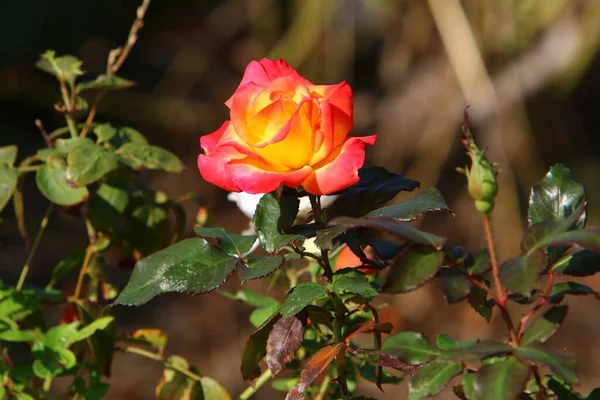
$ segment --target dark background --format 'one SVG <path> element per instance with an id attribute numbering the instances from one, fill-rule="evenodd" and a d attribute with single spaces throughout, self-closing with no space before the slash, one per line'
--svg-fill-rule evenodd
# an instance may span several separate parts
<path id="1" fill-rule="evenodd" d="M 236 87 L 248 62 L 263 57 L 284 58 L 314 83 L 331 84 L 347 80 L 355 90 L 355 135 L 378 134 L 378 145 L 368 149 L 367 163 L 380 165 L 440 189 L 457 216 L 426 217 L 422 227 L 450 238 L 450 242 L 475 250 L 484 246 L 480 222 L 466 193 L 463 178 L 453 170 L 466 162 L 459 144 L 462 110 L 468 103 L 479 141 L 489 146 L 489 158 L 500 163 L 500 191 L 494 216 L 494 228 L 501 260 L 516 255 L 525 224 L 523 216 L 530 186 L 543 176 L 551 164 L 561 162 L 573 169 L 576 179 L 585 184 L 590 202 L 588 225 L 600 224 L 600 137 L 598 133 L 600 96 L 600 61 L 597 56 L 600 39 L 600 1 L 596 0 L 288 0 L 153 0 L 139 40 L 119 74 L 140 84 L 132 90 L 107 94 L 96 119 L 139 128 L 153 143 L 168 148 L 183 159 L 190 169 L 179 175 L 147 174 L 150 184 L 174 196 L 195 190 L 207 198 L 212 224 L 239 231 L 247 227 L 247 221 L 221 190 L 202 181 L 195 166 L 200 136 L 215 131 L 228 116 L 224 103 Z M 80 57 L 91 77 L 105 71 L 107 52 L 125 41 L 138 4 L 135 0 L 120 1 L 32 0 L 28 1 L 3 1 L 0 7 L 0 145 L 19 144 L 20 160 L 45 144 L 32 121 L 39 117 L 50 131 L 65 124 L 51 106 L 61 95 L 52 77 L 34 68 L 35 60 L 47 49 Z M 204 296 L 164 295 L 137 309 L 114 309 L 123 332 L 146 326 L 162 327 L 170 336 L 167 353 L 184 355 L 204 373 L 219 380 L 236 397 L 246 386 L 237 370 L 245 339 L 252 329 L 247 317 L 251 309 L 212 293 Z M 399 328 L 425 331 L 430 338 L 442 330 L 458 340 L 504 332 L 496 315 L 490 326 L 465 304 L 445 306 L 436 287 L 431 286 L 386 300 L 396 307 Z M 567 321 L 550 344 L 580 359 L 581 390 L 585 393 L 600 384 L 599 361 L 594 355 L 600 348 L 600 306 L 590 298 L 573 298 Z M 34 263 L 31 281 L 44 286 L 55 263 L 85 244 L 85 230 L 73 216 L 55 214 Z M 160 376 L 160 366 L 132 355 L 116 355 L 109 399 L 149 399 Z M 3 280 L 15 282 L 25 258 L 24 245 L 14 226 L 12 211 L 7 208 L 0 229 L 0 273 Z M 30 178 L 25 193 L 28 230 L 35 231 L 47 205 Z M 385 398 L 404 399 L 406 387 L 387 390 Z M 284 396 L 267 390 L 256 398 L 279 398 Z M 126 283 L 127 273 L 114 270 L 120 284 Z M 232 278 L 225 287 L 234 291 L 240 283 Z M 593 277 L 588 284 L 600 290 L 600 281 Z M 367 384 L 361 393 L 378 396 Z M 246 285 L 250 288 L 263 288 L 261 282 Z"/>

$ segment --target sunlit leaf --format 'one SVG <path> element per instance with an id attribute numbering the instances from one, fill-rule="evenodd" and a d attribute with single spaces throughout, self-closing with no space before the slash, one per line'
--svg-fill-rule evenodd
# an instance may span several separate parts
<path id="1" fill-rule="evenodd" d="M 281 224 L 281 213 L 280 206 L 276 199 L 271 194 L 265 194 L 260 200 L 257 206 L 254 216 L 254 223 L 260 242 L 264 249 L 271 253 L 295 240 L 305 239 L 300 235 L 283 234 Z"/>
<path id="2" fill-rule="evenodd" d="M 145 328 L 143 329 L 138 329 L 131 333 L 130 337 L 135 340 L 149 345 L 156 349 L 161 354 L 166 346 L 168 338 L 166 332 L 160 329 L 152 328 Z"/>
<path id="3" fill-rule="evenodd" d="M 327 289 L 315 283 L 309 282 L 305 282 L 297 285 L 290 291 L 281 307 L 280 312 L 283 318 L 288 318 L 298 313 L 315 300 L 327 294 Z"/>
<path id="4" fill-rule="evenodd" d="M 276 255 L 272 256 L 269 256 L 253 258 L 249 259 L 240 269 L 240 275 L 243 282 L 254 279 L 260 278 L 268 275 L 280 268 L 283 264 L 285 259 L 282 255 Z"/>
<path id="5" fill-rule="evenodd" d="M 366 298 L 377 296 L 377 291 L 371 284 L 365 274 L 357 270 L 349 268 L 345 268 L 335 272 L 333 276 L 332 287 L 333 290 L 339 293 L 352 293 L 360 295 Z"/>
<path id="6" fill-rule="evenodd" d="M 579 204 L 585 200 L 584 186 L 580 184 L 572 179 L 572 175 L 570 170 L 562 164 L 555 164 L 549 171 L 545 177 L 532 188 L 529 203 L 528 220 L 530 226 L 543 221 L 559 221 L 564 219 L 571 215 L 573 211 Z M 585 224 L 586 216 L 584 212 L 577 222 L 577 227 L 580 228 Z"/>
<path id="7" fill-rule="evenodd" d="M 441 350 L 449 351 L 447 350 L 456 350 L 461 349 L 468 348 L 476 344 L 478 341 L 477 339 L 473 339 L 466 341 L 456 341 L 447 335 L 442 333 L 437 335 L 436 344 Z"/>
<path id="8" fill-rule="evenodd" d="M 231 255 L 236 255 L 243 256 L 248 252 L 255 242 L 257 238 L 256 234 L 247 236 L 229 233 L 225 229 L 216 227 L 194 227 L 194 232 L 198 235 L 202 237 L 216 238 L 218 241 L 218 245 L 227 253 Z"/>
<path id="9" fill-rule="evenodd" d="M 411 221 L 416 219 L 425 212 L 440 211 L 445 210 L 450 211 L 441 193 L 434 187 L 430 187 L 421 191 L 415 196 L 404 201 L 374 210 L 367 214 L 367 217 L 392 217 L 402 221 Z"/>
<path id="10" fill-rule="evenodd" d="M 189 370 L 190 367 L 186 360 L 178 356 L 170 356 L 167 361 L 165 369 L 159 383 L 156 388 L 155 392 L 157 400 L 210 400 L 204 396 L 203 389 L 201 382 L 190 377 L 178 370 Z"/>
<path id="11" fill-rule="evenodd" d="M 227 254 L 220 249 L 210 245 L 204 239 L 193 238 L 184 240 L 138 261 L 127 285 L 115 301 L 115 304 L 140 305 L 145 303 L 158 294 L 169 292 L 181 292 L 204 293 L 215 289 L 222 284 L 238 265 L 239 260 Z"/>

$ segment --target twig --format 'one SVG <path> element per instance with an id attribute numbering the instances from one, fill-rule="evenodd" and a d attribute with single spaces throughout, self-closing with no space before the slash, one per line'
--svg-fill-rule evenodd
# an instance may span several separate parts
<path id="1" fill-rule="evenodd" d="M 241 400 L 247 400 L 251 398 L 262 386 L 272 378 L 271 370 L 267 368 L 254 383 L 254 385 L 247 387 L 240 395 L 238 399 Z"/>
<path id="2" fill-rule="evenodd" d="M 143 20 L 150 4 L 150 0 L 143 0 L 142 4 L 137 8 L 136 17 L 131 27 L 126 43 L 121 47 L 111 50 L 108 57 L 106 75 L 111 76 L 117 73 L 127 58 L 136 42 L 137 42 L 139 32 L 143 26 Z M 81 137 L 85 137 L 89 131 L 89 130 L 96 115 L 98 106 L 105 93 L 105 90 L 101 90 L 97 95 L 93 105 L 89 113 L 81 132 Z"/>
<path id="3" fill-rule="evenodd" d="M 527 323 L 530 318 L 546 304 L 549 295 L 553 285 L 554 279 L 554 274 L 550 270 L 549 275 L 548 283 L 543 294 L 539 299 L 535 306 L 526 314 L 521 318 L 519 326 L 517 335 L 517 339 L 520 341 L 524 333 L 525 328 Z"/>
<path id="4" fill-rule="evenodd" d="M 42 220 L 41 219 L 40 227 L 37 233 L 21 273 L 18 282 L 16 286 L 16 290 L 19 291 L 21 290 L 24 283 L 27 275 L 30 269 L 31 263 L 36 252 L 38 248 L 42 237 L 47 225 L 50 215 L 54 208 L 54 204 L 50 204 Z"/>
<path id="5" fill-rule="evenodd" d="M 319 197 L 315 195 L 309 194 L 308 196 L 310 201 L 315 219 L 316 222 L 324 224 L 326 222 L 324 214 L 322 212 Z M 331 267 L 329 259 L 328 250 L 324 249 L 321 249 L 321 258 L 322 262 L 321 265 L 324 271 L 324 274 L 329 281 L 331 281 L 333 276 L 333 271 Z"/>
<path id="6" fill-rule="evenodd" d="M 121 348 L 120 350 L 127 353 L 137 354 L 156 361 L 163 362 L 167 368 L 169 368 L 179 372 L 189 377 L 190 378 L 200 382 L 203 378 L 201 376 L 187 369 L 182 368 L 177 365 L 171 364 L 162 356 L 158 354 L 154 353 L 135 347 L 131 347 L 127 346 L 129 347 Z"/>
<path id="7" fill-rule="evenodd" d="M 315 397 L 314 400 L 322 400 L 326 392 L 329 387 L 329 384 L 331 380 L 331 376 L 328 372 L 325 376 L 321 385 L 318 392 Z"/>
<path id="8" fill-rule="evenodd" d="M 94 253 L 94 248 L 91 243 L 86 249 L 84 261 L 79 274 L 75 290 L 73 296 L 74 299 L 78 299 L 80 294 L 84 278 L 90 263 L 92 257 Z"/>
<path id="9" fill-rule="evenodd" d="M 53 147 L 53 145 L 52 140 L 50 136 L 43 125 L 43 124 L 40 119 L 35 119 L 35 124 L 40 132 L 44 138 L 48 147 Z"/>
<path id="10" fill-rule="evenodd" d="M 490 218 L 487 216 L 483 216 L 484 231 L 487 244 L 490 261 L 496 294 L 495 301 L 501 312 L 502 318 L 503 318 L 508 329 L 511 341 L 514 345 L 518 345 L 518 337 L 515 332 L 515 328 L 511 318 L 506 307 L 506 304 L 508 296 L 501 284 L 499 276 L 499 270 L 491 227 Z"/>
<path id="11" fill-rule="evenodd" d="M 66 109 L 64 113 L 65 118 L 72 138 L 78 137 L 78 132 L 76 127 L 75 122 L 71 114 L 73 110 L 73 105 L 64 80 L 60 80 L 60 88 L 64 104 Z"/>

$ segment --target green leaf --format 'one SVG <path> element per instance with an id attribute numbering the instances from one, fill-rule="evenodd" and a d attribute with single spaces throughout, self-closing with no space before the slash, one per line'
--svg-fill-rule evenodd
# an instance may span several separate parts
<path id="1" fill-rule="evenodd" d="M 437 335 L 436 344 L 441 350 L 449 351 L 447 350 L 454 350 L 468 348 L 476 344 L 478 341 L 477 339 L 473 339 L 466 341 L 456 341 L 447 335 L 442 333 Z"/>
<path id="2" fill-rule="evenodd" d="M 57 139 L 55 143 L 56 143 L 56 151 L 62 154 L 66 155 L 73 149 L 80 146 L 94 146 L 94 142 L 90 138 L 84 137 L 78 137 L 74 138 L 62 139 Z"/>
<path id="3" fill-rule="evenodd" d="M 185 240 L 155 253 L 137 262 L 128 284 L 115 301 L 115 304 L 136 305 L 144 304 L 156 295 L 168 292 L 181 292 L 204 293 L 214 290 L 224 282 L 238 265 L 239 260 L 227 254 L 220 249 L 209 245 L 204 239 L 194 238 Z"/>
<path id="4" fill-rule="evenodd" d="M 506 261 L 499 267 L 499 275 L 501 283 L 507 288 L 514 292 L 520 293 L 527 296 L 532 290 L 540 274 L 546 266 L 547 258 L 544 252 L 539 251 L 528 255 L 522 255 Z"/>
<path id="5" fill-rule="evenodd" d="M 82 61 L 75 57 L 70 55 L 56 57 L 54 51 L 49 50 L 40 56 L 40 60 L 36 63 L 36 67 L 57 77 L 58 81 L 65 81 L 73 84 L 78 76 L 84 75 L 81 69 Z"/>
<path id="6" fill-rule="evenodd" d="M 270 194 L 265 194 L 260 200 L 257 206 L 254 216 L 254 224 L 261 244 L 265 250 L 271 253 L 288 244 L 293 241 L 304 239 L 304 237 L 300 235 L 283 234 L 281 231 L 281 212 L 279 204 L 275 198 Z"/>
<path id="7" fill-rule="evenodd" d="M 8 146 L 0 147 L 0 164 L 4 164 L 5 166 L 12 167 L 14 164 L 16 160 L 18 151 L 18 147 L 15 145 L 10 145 Z"/>
<path id="8" fill-rule="evenodd" d="M 19 321 L 31 314 L 37 311 L 43 298 L 39 294 L 33 291 L 29 290 L 16 291 L 14 288 L 10 287 L 9 288 L 0 290 L 0 317 L 6 317 L 13 321 Z"/>
<path id="9" fill-rule="evenodd" d="M 491 266 L 489 258 L 489 253 L 487 249 L 482 249 L 477 251 L 470 254 L 466 261 L 466 270 L 472 275 L 481 275 L 491 269 Z"/>
<path id="10" fill-rule="evenodd" d="M 526 234 L 522 240 L 521 247 L 524 251 L 532 251 L 541 247 L 540 242 L 548 238 L 548 237 L 562 233 L 577 227 L 577 223 L 580 218 L 585 212 L 586 203 L 582 203 L 575 208 L 569 216 L 562 220 L 558 221 L 546 221 L 537 223 L 529 227 Z M 566 250 L 564 249 L 554 249 L 551 253 L 551 257 L 553 258 Z"/>
<path id="11" fill-rule="evenodd" d="M 118 128 L 117 132 L 109 141 L 110 145 L 115 149 L 119 149 L 123 146 L 128 143 L 144 144 L 147 145 L 148 143 L 146 139 L 140 132 L 135 129 L 128 127 L 123 127 Z"/>
<path id="12" fill-rule="evenodd" d="M 549 351 L 538 345 L 530 344 L 531 345 L 519 347 L 516 351 L 517 355 L 524 358 L 539 364 L 547 365 L 555 374 L 569 384 L 576 384 L 578 381 L 575 371 L 576 365 L 576 360 L 572 358 Z"/>
<path id="13" fill-rule="evenodd" d="M 442 353 L 435 347 L 420 333 L 407 331 L 404 331 L 388 337 L 383 344 L 381 351 L 385 355 L 397 358 L 409 364 L 414 365 L 422 364 Z"/>
<path id="14" fill-rule="evenodd" d="M 182 171 L 184 166 L 180 159 L 172 153 L 165 149 L 155 146 L 144 144 L 131 142 L 123 145 L 116 152 L 128 166 L 136 170 L 142 169 L 161 170 L 172 173 L 178 173 Z"/>
<path id="15" fill-rule="evenodd" d="M 61 261 L 54 267 L 48 287 L 52 287 L 59 281 L 68 273 L 72 270 L 78 267 L 81 267 L 83 263 L 85 255 L 85 248 L 77 251 L 67 258 Z"/>
<path id="16" fill-rule="evenodd" d="M 97 136 L 97 143 L 104 143 L 109 141 L 116 135 L 117 131 L 110 123 L 97 124 L 93 129 L 94 134 Z"/>
<path id="17" fill-rule="evenodd" d="M 100 90 L 114 90 L 127 89 L 137 84 L 132 81 L 113 75 L 106 75 L 102 74 L 95 78 L 97 79 L 84 81 L 77 84 L 76 87 L 78 93 L 85 90 L 95 89 Z"/>
<path id="18" fill-rule="evenodd" d="M 404 177 L 400 175 L 388 172 L 386 169 L 379 167 L 364 167 L 359 170 L 359 182 L 347 189 L 336 201 L 332 207 L 337 215 L 343 215 L 357 217 L 364 215 L 378 206 L 392 199 L 401 191 L 412 191 L 419 186 L 419 182 Z"/>
<path id="19" fill-rule="evenodd" d="M 355 269 L 347 268 L 335 272 L 333 276 L 332 289 L 340 294 L 345 293 L 352 293 L 357 294 L 368 299 L 369 298 L 377 296 L 378 292 L 373 287 L 365 274 Z"/>
<path id="20" fill-rule="evenodd" d="M 334 245 L 334 241 L 348 229 L 344 226 L 335 226 L 327 228 L 318 230 L 316 236 L 315 240 L 315 244 L 321 249 L 329 250 L 333 249 Z"/>
<path id="21" fill-rule="evenodd" d="M 258 327 L 263 324 L 279 311 L 280 303 L 274 300 L 274 304 L 260 308 L 258 308 L 251 313 L 249 317 L 249 320 L 254 327 Z"/>
<path id="22" fill-rule="evenodd" d="M 448 303 L 450 304 L 458 302 L 467 297 L 471 291 L 473 285 L 471 281 L 465 277 L 464 273 L 454 268 L 441 268 L 438 273 L 437 278 L 440 287 L 445 296 Z"/>
<path id="23" fill-rule="evenodd" d="M 475 373 L 468 371 L 464 371 L 462 375 L 462 384 L 463 392 L 467 400 L 477 400 L 476 393 L 474 387 L 474 382 L 476 375 Z"/>
<path id="24" fill-rule="evenodd" d="M 430 233 L 424 232 L 407 223 L 391 218 L 361 218 L 337 217 L 328 223 L 332 226 L 344 226 L 351 229 L 365 228 L 383 231 L 399 237 L 413 243 L 432 246 L 436 248 L 441 249 L 446 239 Z"/>
<path id="25" fill-rule="evenodd" d="M 432 396 L 440 392 L 452 378 L 462 372 L 462 363 L 456 363 L 446 364 L 444 363 L 430 362 L 420 369 L 411 380 L 409 384 L 409 400 L 418 400 L 422 398 Z"/>
<path id="26" fill-rule="evenodd" d="M 118 165 L 118 157 L 100 146 L 95 145 L 88 145 L 76 146 L 69 151 L 67 158 L 68 167 L 66 171 L 67 180 L 74 183 L 79 186 L 85 186 L 97 181 L 110 172 L 116 169 Z"/>
<path id="27" fill-rule="evenodd" d="M 282 255 L 275 255 L 273 256 L 268 256 L 249 259 L 240 270 L 240 275 L 243 282 L 254 279 L 260 278 L 268 275 L 280 268 L 283 264 L 285 259 Z"/>
<path id="28" fill-rule="evenodd" d="M 194 232 L 201 237 L 206 237 L 215 238 L 218 240 L 218 244 L 227 254 L 243 256 L 251 249 L 257 238 L 256 234 L 247 236 L 228 233 L 225 229 L 217 227 L 214 228 L 210 227 L 194 227 Z"/>
<path id="29" fill-rule="evenodd" d="M 219 382 L 214 379 L 209 377 L 203 376 L 200 381 L 202 388 L 204 399 L 211 400 L 231 400 L 231 397 L 229 393 Z"/>
<path id="30" fill-rule="evenodd" d="M 209 398 L 205 398 L 202 386 L 200 382 L 179 371 L 189 371 L 197 373 L 195 369 L 190 367 L 187 361 L 183 358 L 179 356 L 170 356 L 166 362 L 162 377 L 156 388 L 156 396 L 158 400 L 209 400 Z"/>
<path id="31" fill-rule="evenodd" d="M 98 319 L 85 326 L 81 329 L 76 332 L 77 333 L 68 339 L 67 347 L 73 343 L 83 340 L 89 337 L 97 331 L 106 329 L 114 320 L 114 317 L 110 316 L 106 316 Z"/>
<path id="32" fill-rule="evenodd" d="M 557 246 L 570 246 L 575 245 L 600 253 L 600 228 L 590 228 L 581 230 L 561 232 L 547 235 L 542 239 L 537 242 L 535 246 L 528 252 L 530 253 L 539 248 Z"/>
<path id="33" fill-rule="evenodd" d="M 525 331 L 521 340 L 521 345 L 527 345 L 536 342 L 544 343 L 547 340 L 557 331 L 566 315 L 568 307 L 564 305 L 562 306 L 555 306 L 546 311 L 543 315 L 536 319 Z"/>
<path id="34" fill-rule="evenodd" d="M 486 291 L 481 288 L 477 286 L 473 286 L 471 292 L 468 297 L 468 301 L 474 310 L 483 317 L 489 322 L 492 314 L 492 308 L 494 303 L 492 299 L 487 300 L 487 295 Z"/>
<path id="35" fill-rule="evenodd" d="M 484 339 L 473 344 L 467 345 L 468 344 L 458 346 L 454 349 L 446 350 L 437 359 L 445 362 L 452 361 L 478 360 L 492 356 L 502 354 L 508 354 L 512 352 L 513 348 L 504 343 L 489 339 Z"/>
<path id="36" fill-rule="evenodd" d="M 513 400 L 521 393 L 525 386 L 530 374 L 530 369 L 520 361 L 513 357 L 509 357 L 503 360 L 483 366 L 475 375 L 473 381 L 473 386 L 476 396 L 476 400 Z"/>
<path id="37" fill-rule="evenodd" d="M 442 264 L 444 259 L 444 253 L 428 246 L 414 246 L 405 248 L 395 261 L 390 270 L 382 289 L 383 292 L 392 293 L 406 292 L 414 289 L 422 285 L 434 276 Z"/>
<path id="38" fill-rule="evenodd" d="M 54 158 L 49 158 L 47 163 L 42 165 L 37 171 L 36 176 L 36 182 L 40 191 L 47 199 L 56 204 L 62 206 L 71 206 L 82 202 L 90 195 L 86 187 L 71 187 L 67 181 L 66 172 L 66 167 L 62 159 Z"/>
<path id="39" fill-rule="evenodd" d="M 369 382 L 377 383 L 377 370 L 378 368 L 374 365 L 365 363 L 360 365 L 357 365 L 357 369 L 360 376 Z M 392 384 L 396 385 L 402 382 L 405 379 L 402 377 L 393 375 L 383 370 L 381 384 Z"/>
<path id="40" fill-rule="evenodd" d="M 242 358 L 241 367 L 242 378 L 247 381 L 251 381 L 257 378 L 261 375 L 261 370 L 258 364 L 262 358 L 266 356 L 266 347 L 269 335 L 275 324 L 280 318 L 279 314 L 276 314 L 261 326 L 248 337 Z"/>
<path id="41" fill-rule="evenodd" d="M 370 212 L 366 217 L 391 217 L 403 221 L 413 221 L 426 212 L 447 210 L 445 211 L 450 211 L 441 193 L 434 187 L 430 187 L 423 190 L 417 195 L 402 202 L 387 206 Z"/>
<path id="42" fill-rule="evenodd" d="M 569 294 L 576 295 L 580 295 L 593 294 L 596 298 L 600 299 L 600 295 L 588 286 L 574 282 L 563 282 L 554 284 L 552 288 L 548 297 L 548 301 L 551 303 L 557 303 L 561 302 L 565 295 Z"/>
<path id="43" fill-rule="evenodd" d="M 298 313 L 315 300 L 327 294 L 327 289 L 313 282 L 308 282 L 299 284 L 290 291 L 280 309 L 280 311 L 282 318 L 288 318 Z"/>
<path id="44" fill-rule="evenodd" d="M 275 304 L 279 305 L 278 301 L 270 297 L 261 295 L 252 291 L 246 290 L 240 290 L 233 294 L 219 289 L 219 293 L 232 300 L 238 301 L 258 308 L 265 307 Z"/>
<path id="45" fill-rule="evenodd" d="M 529 203 L 528 220 L 530 226 L 543 221 L 560 221 L 571 215 L 576 207 L 585 200 L 584 186 L 580 184 L 572 179 L 572 175 L 570 170 L 562 164 L 557 164 L 550 168 L 546 176 L 532 188 Z M 584 212 L 577 222 L 577 227 L 580 228 L 585 224 L 586 216 Z"/>
<path id="46" fill-rule="evenodd" d="M 88 201 L 87 206 L 88 216 L 96 229 L 109 229 L 114 227 L 119 217 L 124 214 L 129 199 L 125 181 L 118 179 L 110 179 L 100 185 L 95 194 Z"/>
<path id="47" fill-rule="evenodd" d="M 18 181 L 19 174 L 17 170 L 12 168 L 9 168 L 1 164 L 0 165 L 0 212 L 5 207 L 8 202 L 15 191 Z"/>
<path id="48" fill-rule="evenodd" d="M 47 161 L 49 157 L 60 158 L 62 158 L 62 153 L 57 150 L 53 148 L 45 148 L 37 150 L 36 154 L 39 158 L 41 161 L 45 162 Z"/>
<path id="49" fill-rule="evenodd" d="M 571 253 L 564 256 L 552 266 L 552 272 L 560 274 L 582 277 L 585 276 L 590 276 L 600 271 L 600 254 L 598 254 L 588 250 L 583 250 L 575 253 Z"/>

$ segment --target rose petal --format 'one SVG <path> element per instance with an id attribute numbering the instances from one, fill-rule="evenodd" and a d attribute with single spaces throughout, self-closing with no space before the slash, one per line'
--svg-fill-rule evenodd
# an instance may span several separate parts
<path id="1" fill-rule="evenodd" d="M 312 194 L 320 195 L 329 194 L 345 188 L 354 184 L 359 181 L 358 170 L 364 164 L 365 153 L 364 149 L 365 145 L 373 145 L 376 140 L 376 135 L 364 137 L 351 137 L 346 140 L 340 150 L 331 154 L 322 162 L 322 166 L 314 171 L 302 184 L 305 190 Z"/>
<path id="2" fill-rule="evenodd" d="M 250 82 L 265 86 L 268 85 L 277 78 L 289 76 L 306 85 L 311 85 L 311 83 L 304 78 L 284 60 L 281 59 L 275 60 L 264 58 L 258 62 L 254 61 L 247 66 L 243 77 L 240 86 Z"/>
<path id="3" fill-rule="evenodd" d="M 350 86 L 344 81 L 339 84 L 333 85 L 314 85 L 308 89 L 318 94 L 347 115 L 352 120 L 353 113 L 352 90 Z"/>
<path id="4" fill-rule="evenodd" d="M 265 171 L 247 159 L 240 162 L 230 162 L 225 167 L 225 173 L 231 180 L 231 181 L 238 189 L 233 191 L 243 191 L 252 194 L 268 193 L 278 188 L 281 183 L 290 187 L 298 187 L 312 172 L 311 167 L 307 166 L 298 170 L 282 173 Z"/>
<path id="5" fill-rule="evenodd" d="M 321 124 L 321 129 L 315 133 L 315 140 L 313 154 L 310 163 L 314 165 L 319 163 L 331 154 L 332 149 L 340 147 L 344 142 L 353 125 L 353 119 L 326 99 L 320 102 Z"/>

